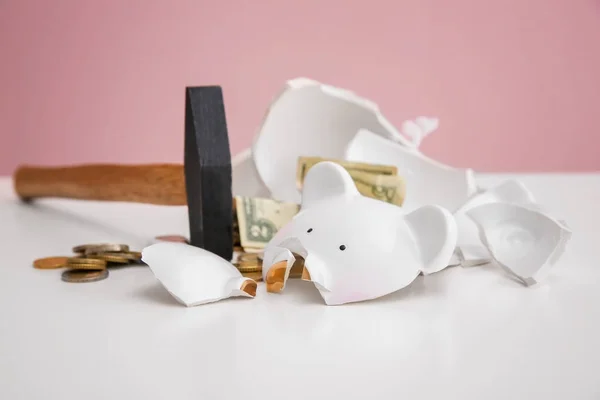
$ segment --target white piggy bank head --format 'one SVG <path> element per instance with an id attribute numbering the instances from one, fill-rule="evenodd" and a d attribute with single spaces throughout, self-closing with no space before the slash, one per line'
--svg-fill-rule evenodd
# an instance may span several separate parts
<path id="1" fill-rule="evenodd" d="M 331 162 L 322 162 L 312 168 L 305 178 L 301 210 L 290 222 L 279 231 L 266 248 L 263 265 L 263 277 L 270 292 L 282 290 L 297 253 L 305 259 L 305 269 L 327 304 L 332 305 L 366 300 L 382 296 L 403 288 L 412 282 L 418 274 L 436 272 L 446 267 L 456 245 L 456 226 L 452 215 L 443 208 L 436 206 L 426 206 L 407 214 L 399 207 L 360 195 L 350 175 L 339 165 Z"/>

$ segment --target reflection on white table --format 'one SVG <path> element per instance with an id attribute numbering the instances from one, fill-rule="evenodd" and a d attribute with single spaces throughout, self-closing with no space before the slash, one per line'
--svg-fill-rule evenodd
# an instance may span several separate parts
<path id="1" fill-rule="evenodd" d="M 454 267 L 430 276 L 419 276 L 409 287 L 378 300 L 340 306 L 326 307 L 313 284 L 291 280 L 282 294 L 269 294 L 260 283 L 256 298 L 233 298 L 188 309 L 175 301 L 145 266 L 115 270 L 107 280 L 88 284 L 71 284 L 60 281 L 60 271 L 32 269 L 31 262 L 36 258 L 70 253 L 72 245 L 99 241 L 124 242 L 139 250 L 160 234 L 188 234 L 186 208 L 134 204 L 47 200 L 28 205 L 20 204 L 13 195 L 9 179 L 0 180 L 0 399 L 245 399 L 488 399 L 600 399 L 600 270 L 598 251 L 600 230 L 600 175 L 498 175 L 477 177 L 487 187 L 515 177 L 523 181 L 546 208 L 567 220 L 574 234 L 567 251 L 540 284 L 526 288 L 495 265 L 468 268 Z"/>

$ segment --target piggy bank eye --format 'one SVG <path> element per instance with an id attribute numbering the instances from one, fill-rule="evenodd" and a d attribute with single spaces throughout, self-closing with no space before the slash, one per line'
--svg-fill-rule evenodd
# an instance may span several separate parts
<path id="1" fill-rule="evenodd" d="M 313 230 L 313 228 L 309 228 L 307 231 L 307 233 L 311 233 Z"/>
<path id="2" fill-rule="evenodd" d="M 339 248 L 342 252 L 343 251 L 346 249 L 346 246 L 344 245 L 340 245 Z"/>

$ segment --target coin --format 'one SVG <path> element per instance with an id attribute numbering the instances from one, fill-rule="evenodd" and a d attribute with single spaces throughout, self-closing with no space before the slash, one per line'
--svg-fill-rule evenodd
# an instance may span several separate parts
<path id="1" fill-rule="evenodd" d="M 69 270 L 62 272 L 61 279 L 66 282 L 77 283 L 90 282 L 94 282 L 106 279 L 109 275 L 109 271 L 105 269 L 100 271 L 76 270 Z"/>
<path id="2" fill-rule="evenodd" d="M 73 270 L 73 269 L 78 270 L 101 270 L 106 269 L 106 264 L 104 265 L 91 264 L 75 263 L 71 263 L 73 264 L 68 264 L 67 263 L 66 268 Z"/>
<path id="3" fill-rule="evenodd" d="M 184 243 L 188 243 L 188 239 L 186 237 L 179 235 L 164 235 L 155 237 L 156 242 L 157 241 L 176 242 Z"/>
<path id="4" fill-rule="evenodd" d="M 128 254 L 131 257 L 135 260 L 141 260 L 142 256 L 142 254 L 141 252 L 133 251 L 129 251 Z"/>
<path id="5" fill-rule="evenodd" d="M 95 270 L 102 270 L 106 268 L 106 260 L 87 258 L 73 257 L 67 259 L 66 267 L 70 269 Z"/>
<path id="6" fill-rule="evenodd" d="M 262 266 L 262 263 L 257 260 L 249 261 L 239 261 L 239 260 L 234 262 L 235 265 L 244 267 L 261 266 Z"/>
<path id="7" fill-rule="evenodd" d="M 121 244 L 99 243 L 93 244 L 85 244 L 76 246 L 71 250 L 75 253 L 84 254 L 91 249 L 102 248 L 103 251 L 128 251 L 130 246 Z"/>
<path id="8" fill-rule="evenodd" d="M 116 263 L 123 264 L 128 264 L 133 261 L 133 260 L 127 257 L 120 253 L 101 253 L 103 254 L 98 254 L 91 256 L 98 260 L 102 260 L 106 262 Z"/>
<path id="9" fill-rule="evenodd" d="M 77 263 L 88 264 L 99 265 L 103 265 L 106 263 L 101 260 L 93 258 L 83 257 L 71 257 L 67 259 L 67 264 L 73 264 Z"/>
<path id="10" fill-rule="evenodd" d="M 85 255 L 91 255 L 108 252 L 129 252 L 129 246 L 122 244 L 101 244 L 98 245 L 86 247 L 85 251 Z"/>
<path id="11" fill-rule="evenodd" d="M 241 272 L 260 272 L 262 271 L 262 267 L 258 265 L 252 266 L 240 266 L 236 265 L 236 268 Z"/>
<path id="12" fill-rule="evenodd" d="M 239 259 L 232 264 L 241 272 L 255 272 L 262 271 L 262 263 L 257 260 L 259 259 L 247 260 L 241 260 L 238 258 Z"/>
<path id="13" fill-rule="evenodd" d="M 77 254 L 84 254 L 87 248 L 90 247 L 94 246 L 95 245 L 87 244 L 85 245 L 80 245 L 73 247 L 72 251 Z"/>
<path id="14" fill-rule="evenodd" d="M 65 267 L 67 263 L 68 257 L 48 257 L 44 258 L 38 259 L 33 262 L 33 266 L 38 269 L 54 269 L 61 268 Z"/>

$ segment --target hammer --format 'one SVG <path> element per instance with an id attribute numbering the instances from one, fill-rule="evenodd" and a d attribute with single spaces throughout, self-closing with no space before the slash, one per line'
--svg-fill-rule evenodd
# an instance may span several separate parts
<path id="1" fill-rule="evenodd" d="M 219 86 L 186 87 L 185 106 L 185 131 L 184 164 L 128 165 L 94 164 L 60 167 L 44 167 L 22 166 L 17 169 L 13 178 L 15 191 L 23 201 L 46 197 L 87 200 L 132 202 L 163 205 L 188 205 L 190 244 L 211 251 L 230 262 L 233 254 L 232 225 L 232 175 L 231 158 L 222 90 Z"/>

